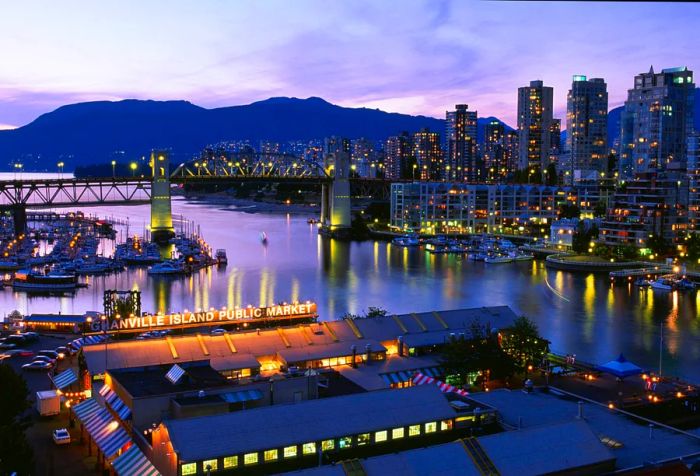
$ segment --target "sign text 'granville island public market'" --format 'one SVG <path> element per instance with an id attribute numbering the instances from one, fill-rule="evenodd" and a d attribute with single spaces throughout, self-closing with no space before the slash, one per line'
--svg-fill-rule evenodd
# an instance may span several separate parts
<path id="1" fill-rule="evenodd" d="M 137 330 L 194 325 L 219 325 L 229 323 L 237 323 L 258 320 L 281 319 L 292 319 L 316 317 L 316 304 L 312 302 L 285 304 L 266 307 L 252 307 L 180 313 L 137 316 L 109 320 L 107 331 L 128 330 Z M 102 322 L 96 318 L 91 324 L 91 330 L 96 332 L 103 331 Z"/>

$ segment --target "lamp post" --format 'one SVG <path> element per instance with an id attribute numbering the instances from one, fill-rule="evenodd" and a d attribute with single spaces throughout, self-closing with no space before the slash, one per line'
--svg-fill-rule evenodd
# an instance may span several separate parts
<path id="1" fill-rule="evenodd" d="M 131 162 L 130 165 L 130 169 L 132 173 L 132 177 L 136 176 L 135 175 L 135 171 L 137 170 L 138 166 L 136 162 Z"/>
<path id="2" fill-rule="evenodd" d="M 113 160 L 111 161 L 113 176 L 114 179 L 116 176 L 116 162 L 117 161 Z"/>
<path id="3" fill-rule="evenodd" d="M 62 161 L 61 161 L 57 163 L 57 164 L 59 171 L 59 178 L 62 178 L 63 170 L 64 166 L 64 162 Z"/>
<path id="4" fill-rule="evenodd" d="M 106 379 L 106 373 L 108 364 L 107 355 L 107 349 L 108 351 L 107 342 L 107 321 L 106 323 L 107 318 L 104 314 L 100 316 L 101 320 L 101 321 L 104 339 L 105 351 L 105 361 L 104 376 Z"/>
<path id="5" fill-rule="evenodd" d="M 417 168 L 417 164 L 413 164 L 412 167 L 412 178 L 415 182 L 415 173 Z"/>

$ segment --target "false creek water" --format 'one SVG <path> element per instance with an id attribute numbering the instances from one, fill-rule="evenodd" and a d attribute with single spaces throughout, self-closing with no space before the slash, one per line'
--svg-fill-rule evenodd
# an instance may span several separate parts
<path id="1" fill-rule="evenodd" d="M 576 354 L 579 358 L 599 363 L 611 359 L 623 351 L 627 358 L 649 368 L 658 367 L 660 327 L 664 328 L 664 372 L 700 382 L 700 293 L 663 293 L 623 286 L 612 287 L 604 275 L 580 274 L 546 269 L 542 261 L 490 265 L 465 260 L 455 256 L 431 255 L 419 249 L 401 249 L 384 242 L 344 243 L 319 237 L 316 226 L 307 224 L 308 215 L 294 215 L 283 213 L 251 213 L 232 204 L 186 200 L 179 198 L 173 200 L 173 212 L 197 221 L 205 238 L 213 248 L 227 249 L 229 263 L 226 268 L 211 268 L 185 278 L 157 278 L 148 276 L 145 269 L 130 269 L 117 275 L 89 278 L 89 288 L 79 290 L 74 296 L 52 297 L 29 296 L 9 289 L 0 290 L 0 304 L 5 314 L 16 308 L 25 313 L 59 312 L 74 313 L 101 309 L 103 289 L 137 289 L 142 291 L 143 310 L 165 312 L 251 305 L 269 305 L 280 301 L 316 300 L 321 319 L 334 319 L 347 312 L 358 313 L 369 306 L 379 306 L 396 313 L 497 305 L 507 305 L 535 320 L 556 351 Z M 131 233 L 140 233 L 149 221 L 148 206 L 85 208 L 86 213 L 129 220 Z M 259 238 L 264 230 L 270 243 L 264 247 Z"/>

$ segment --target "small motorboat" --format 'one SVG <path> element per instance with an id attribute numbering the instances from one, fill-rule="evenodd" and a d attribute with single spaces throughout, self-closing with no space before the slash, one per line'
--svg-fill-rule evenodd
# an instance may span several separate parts
<path id="1" fill-rule="evenodd" d="M 484 258 L 484 262 L 487 263 L 491 264 L 504 263 L 509 263 L 514 261 L 514 258 L 510 256 L 506 255 L 489 255 Z"/>
<path id="2" fill-rule="evenodd" d="M 647 280 L 643 278 L 638 278 L 635 282 L 634 284 L 639 287 L 646 287 L 650 286 L 650 281 Z"/>
<path id="3" fill-rule="evenodd" d="M 173 275 L 184 274 L 184 268 L 181 263 L 172 260 L 156 264 L 148 268 L 148 275 Z"/>
<path id="4" fill-rule="evenodd" d="M 392 240 L 392 244 L 404 247 L 408 247 L 419 246 L 420 242 L 417 236 L 413 235 L 402 235 L 404 236 L 397 237 Z"/>
<path id="5" fill-rule="evenodd" d="M 650 285 L 652 289 L 667 291 L 673 290 L 675 288 L 675 284 L 673 280 L 666 278 L 662 276 L 650 282 Z"/>
<path id="6" fill-rule="evenodd" d="M 227 264 L 228 262 L 227 258 L 226 251 L 225 249 L 217 249 L 215 256 L 216 261 L 218 265 L 222 266 Z"/>
<path id="7" fill-rule="evenodd" d="M 265 232 L 264 231 L 260 233 L 260 240 L 263 245 L 267 245 L 268 243 L 268 238 Z"/>

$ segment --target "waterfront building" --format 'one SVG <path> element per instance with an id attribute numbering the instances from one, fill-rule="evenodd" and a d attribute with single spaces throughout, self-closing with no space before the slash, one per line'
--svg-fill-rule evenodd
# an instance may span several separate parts
<path id="1" fill-rule="evenodd" d="M 628 97 L 621 120 L 621 144 L 620 173 L 622 177 L 629 178 L 635 173 L 671 170 L 686 170 L 687 139 L 693 130 L 693 109 L 695 90 L 693 79 L 693 72 L 686 67 L 664 69 L 657 74 L 652 67 L 648 73 L 642 73 L 636 76 L 633 89 L 628 90 Z"/>
<path id="2" fill-rule="evenodd" d="M 646 249 L 648 239 L 653 235 L 661 236 L 670 244 L 678 243 L 681 237 L 685 235 L 688 229 L 688 180 L 686 175 L 677 173 L 667 174 L 649 173 L 645 174 L 637 174 L 633 180 L 626 182 L 613 194 L 607 215 L 600 228 L 599 240 L 602 244 L 614 246 L 623 245 Z"/>
<path id="3" fill-rule="evenodd" d="M 582 75 L 575 75 L 570 89 L 567 96 L 566 139 L 567 150 L 570 154 L 569 163 L 569 171 L 572 176 L 576 170 L 585 171 L 605 171 L 608 153 L 607 146 L 607 127 L 608 99 L 607 86 L 604 80 L 600 78 L 588 78 Z"/>
<path id="4" fill-rule="evenodd" d="M 25 331 L 29 331 L 71 333 L 76 334 L 84 331 L 88 317 L 96 318 L 100 317 L 94 314 L 87 313 L 83 315 L 59 314 L 31 314 L 23 317 L 18 323 L 21 328 Z"/>
<path id="5" fill-rule="evenodd" d="M 480 170 L 477 153 L 477 111 L 469 111 L 467 104 L 457 104 L 454 111 L 446 111 L 446 125 L 447 159 L 445 165 L 444 178 L 448 181 L 477 181 L 480 177 Z"/>
<path id="6" fill-rule="evenodd" d="M 571 248 L 573 244 L 573 236 L 577 231 L 579 219 L 576 218 L 572 219 L 560 219 L 553 221 L 550 227 L 550 236 L 549 243 L 553 245 L 560 246 L 566 248 Z"/>
<path id="7" fill-rule="evenodd" d="M 422 180 L 431 180 L 436 181 L 441 179 L 444 168 L 443 161 L 443 156 L 439 133 L 433 132 L 425 128 L 413 134 L 413 156 L 415 159 L 415 166 L 412 171 L 411 178 L 414 180 L 418 178 Z"/>
<path id="8" fill-rule="evenodd" d="M 385 144 L 384 171 L 385 177 L 389 179 L 393 179 L 410 178 L 413 171 L 412 166 L 415 162 L 412 156 L 412 149 L 411 138 L 408 133 L 404 131 L 397 136 L 392 136 L 387 139 Z"/>
<path id="9" fill-rule="evenodd" d="M 518 88 L 518 115 L 519 169 L 528 169 L 540 171 L 546 168 L 549 163 L 552 150 L 553 110 L 553 88 L 545 86 L 541 80 L 531 81 L 529 86 Z"/>
<path id="10" fill-rule="evenodd" d="M 689 226 L 689 231 L 696 233 L 700 233 L 700 132 L 696 132 L 688 137 L 687 154 L 687 168 L 689 184 L 688 210 Z"/>
<path id="11" fill-rule="evenodd" d="M 401 230 L 410 230 L 430 234 L 500 233 L 548 235 L 549 223 L 557 218 L 559 207 L 564 204 L 576 204 L 578 198 L 572 188 L 538 185 L 496 185 L 437 182 L 408 183 L 392 184 L 391 197 L 391 227 Z"/>

